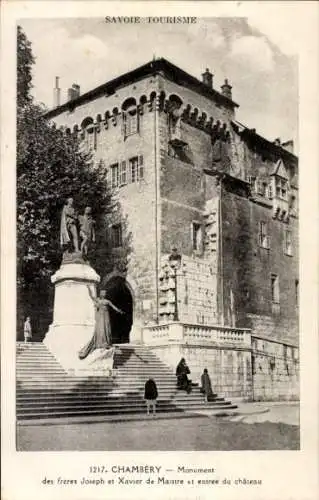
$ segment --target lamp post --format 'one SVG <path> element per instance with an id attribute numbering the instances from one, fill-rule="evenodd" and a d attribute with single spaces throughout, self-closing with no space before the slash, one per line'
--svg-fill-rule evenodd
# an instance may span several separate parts
<path id="1" fill-rule="evenodd" d="M 178 306 L 177 297 L 177 272 L 181 265 L 181 260 L 182 256 L 178 253 L 177 248 L 173 248 L 171 253 L 169 257 L 169 264 L 171 268 L 174 272 L 175 290 L 175 302 L 174 317 L 174 321 L 178 321 Z"/>

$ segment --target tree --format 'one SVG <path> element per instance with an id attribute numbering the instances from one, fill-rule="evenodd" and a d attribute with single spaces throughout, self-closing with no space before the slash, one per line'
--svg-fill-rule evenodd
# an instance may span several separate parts
<path id="1" fill-rule="evenodd" d="M 96 242 L 96 251 L 88 258 L 99 274 L 111 264 L 113 258 L 107 238 L 107 220 L 119 207 L 107 183 L 107 172 L 102 162 L 95 164 L 92 155 L 82 148 L 78 135 L 59 130 L 45 118 L 45 108 L 34 103 L 30 93 L 32 83 L 29 77 L 34 59 L 32 55 L 31 46 L 22 30 L 18 28 L 18 71 L 17 144 L 17 267 L 18 305 L 20 316 L 31 315 L 37 324 L 36 328 L 45 331 L 50 321 L 50 310 L 52 306 L 52 288 L 49 281 L 52 274 L 60 265 L 62 253 L 59 244 L 59 227 L 62 208 L 67 198 L 73 196 L 75 205 L 82 214 L 85 206 L 91 206 L 97 229 Z M 127 254 L 125 249 L 120 256 L 125 265 Z"/>
<path id="2" fill-rule="evenodd" d="M 32 68 L 35 61 L 34 57 L 32 53 L 31 44 L 22 30 L 20 26 L 18 26 L 17 31 L 17 104 L 18 108 L 19 108 L 32 101 L 32 98 L 30 92 L 32 88 Z"/>

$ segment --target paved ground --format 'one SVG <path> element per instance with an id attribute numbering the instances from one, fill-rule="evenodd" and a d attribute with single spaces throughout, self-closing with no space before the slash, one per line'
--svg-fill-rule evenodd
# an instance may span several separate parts
<path id="1" fill-rule="evenodd" d="M 241 415 L 216 418 L 207 414 L 194 418 L 166 420 L 152 417 L 140 421 L 126 422 L 101 422 L 89 424 L 50 425 L 18 426 L 17 437 L 17 449 L 23 451 L 88 451 L 157 450 L 166 451 L 189 450 L 257 450 L 299 449 L 299 409 L 297 405 L 285 404 L 269 406 L 269 403 L 243 407 Z"/>

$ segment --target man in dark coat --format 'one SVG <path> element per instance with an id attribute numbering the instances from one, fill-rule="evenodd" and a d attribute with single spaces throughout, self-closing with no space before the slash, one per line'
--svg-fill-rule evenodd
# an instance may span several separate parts
<path id="1" fill-rule="evenodd" d="M 190 370 L 186 363 L 185 359 L 183 357 L 177 366 L 176 370 L 177 384 L 178 389 L 185 390 L 186 390 L 187 393 L 191 392 L 191 381 L 189 380 L 187 375 L 190 374 Z"/>
<path id="2" fill-rule="evenodd" d="M 156 384 L 154 380 L 153 379 L 149 379 L 145 384 L 144 397 L 147 407 L 147 415 L 151 414 L 150 413 L 150 409 L 152 408 L 153 414 L 153 416 L 155 416 L 156 410 L 156 401 L 158 396 L 158 392 Z"/>

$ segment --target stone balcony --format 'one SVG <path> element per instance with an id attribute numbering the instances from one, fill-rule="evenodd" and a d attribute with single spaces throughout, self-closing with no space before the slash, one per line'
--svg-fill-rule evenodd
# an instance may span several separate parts
<path id="1" fill-rule="evenodd" d="M 251 348 L 251 330 L 217 325 L 204 325 L 175 322 L 169 322 L 167 323 L 144 327 L 142 333 L 142 342 L 149 345 L 158 346 L 173 343 L 178 343 L 188 345 L 214 345 L 219 346 L 226 345 L 244 348 Z"/>

